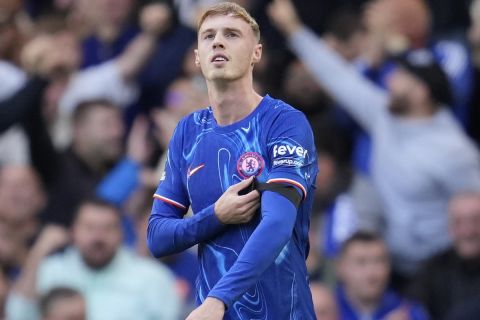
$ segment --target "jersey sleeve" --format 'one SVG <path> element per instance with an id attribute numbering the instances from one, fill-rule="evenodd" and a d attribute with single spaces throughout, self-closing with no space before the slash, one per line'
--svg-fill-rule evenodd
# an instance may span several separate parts
<path id="1" fill-rule="evenodd" d="M 155 199 L 163 202 L 185 211 L 185 213 L 190 203 L 183 179 L 183 165 L 182 146 L 184 121 L 181 121 L 174 132 L 167 151 L 167 157 L 164 172 L 161 177 L 159 185 L 154 195 Z"/>
<path id="2" fill-rule="evenodd" d="M 295 109 L 291 109 L 281 113 L 275 120 L 267 137 L 267 165 L 270 169 L 267 181 L 269 183 L 285 183 L 295 186 L 302 194 L 303 198 L 307 197 L 308 190 L 314 183 L 316 175 L 318 170 L 313 135 L 310 125 L 303 113 Z"/>
<path id="3" fill-rule="evenodd" d="M 184 217 L 190 203 L 187 191 L 185 185 L 186 174 L 182 152 L 183 148 L 183 128 L 185 124 L 183 120 L 177 127 L 170 142 L 165 168 L 164 174 L 154 196 L 154 201 L 147 229 L 147 244 L 150 251 L 154 257 L 160 257 L 178 253 L 194 245 L 208 240 L 223 230 L 224 226 L 215 215 L 214 204 L 209 206 L 189 217 Z"/>

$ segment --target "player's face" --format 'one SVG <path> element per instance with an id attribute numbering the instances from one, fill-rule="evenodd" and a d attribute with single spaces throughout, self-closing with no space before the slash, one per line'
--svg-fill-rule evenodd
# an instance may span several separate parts
<path id="1" fill-rule="evenodd" d="M 120 223 L 118 215 L 113 209 L 98 206 L 86 205 L 80 211 L 74 224 L 73 233 L 74 245 L 80 252 L 85 263 L 90 267 L 94 269 L 99 269 L 105 266 L 111 261 L 120 245 L 122 237 Z"/>
<path id="2" fill-rule="evenodd" d="M 386 246 L 381 242 L 357 242 L 351 244 L 344 253 L 339 262 L 339 276 L 347 291 L 355 296 L 358 300 L 373 302 L 380 298 L 387 285 L 390 269 L 390 264 Z"/>
<path id="3" fill-rule="evenodd" d="M 472 198 L 461 198 L 457 200 L 454 200 L 450 206 L 450 228 L 456 250 L 460 256 L 466 259 L 476 258 L 480 257 L 480 199 L 471 197 Z"/>
<path id="4" fill-rule="evenodd" d="M 262 46 L 258 42 L 249 24 L 240 18 L 237 18 L 226 15 L 217 15 L 206 18 L 199 30 L 198 35 L 198 48 L 195 52 L 196 65 L 201 67 L 202 72 L 207 81 L 216 81 L 220 80 L 233 81 L 252 75 L 253 65 L 261 59 Z"/>

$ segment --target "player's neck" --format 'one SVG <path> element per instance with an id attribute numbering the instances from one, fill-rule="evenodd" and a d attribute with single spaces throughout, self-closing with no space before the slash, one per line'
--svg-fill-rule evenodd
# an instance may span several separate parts
<path id="1" fill-rule="evenodd" d="M 240 81 L 222 82 L 212 82 L 208 83 L 208 87 L 209 99 L 218 125 L 223 126 L 229 125 L 239 121 L 249 115 L 258 105 L 262 99 L 262 97 L 254 91 L 251 82 Z"/>

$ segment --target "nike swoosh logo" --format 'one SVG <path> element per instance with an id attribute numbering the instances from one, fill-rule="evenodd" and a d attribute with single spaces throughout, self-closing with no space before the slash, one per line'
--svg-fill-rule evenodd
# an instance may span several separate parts
<path id="1" fill-rule="evenodd" d="M 189 168 L 187 172 L 187 177 L 190 177 L 201 169 L 206 165 L 204 164 L 202 164 L 192 169 Z"/>

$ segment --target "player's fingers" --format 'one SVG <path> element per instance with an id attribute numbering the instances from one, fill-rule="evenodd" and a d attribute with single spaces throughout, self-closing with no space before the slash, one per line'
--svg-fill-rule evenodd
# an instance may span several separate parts
<path id="1" fill-rule="evenodd" d="M 251 177 L 245 180 L 243 180 L 236 184 L 231 186 L 230 189 L 233 191 L 237 192 L 247 187 L 252 183 L 254 176 L 251 176 Z"/>
<path id="2" fill-rule="evenodd" d="M 239 196 L 240 201 L 243 203 L 248 203 L 256 201 L 258 201 L 260 197 L 260 194 L 258 190 L 253 190 L 248 193 L 244 195 Z"/>
<path id="3" fill-rule="evenodd" d="M 244 215 L 249 215 L 253 214 L 254 211 L 260 207 L 260 202 L 256 202 L 258 203 L 252 203 L 244 207 L 243 212 Z"/>
<path id="4" fill-rule="evenodd" d="M 251 220 L 257 211 L 260 207 L 260 204 L 258 203 L 253 206 L 248 210 L 244 213 L 246 214 L 244 215 L 247 222 Z"/>

